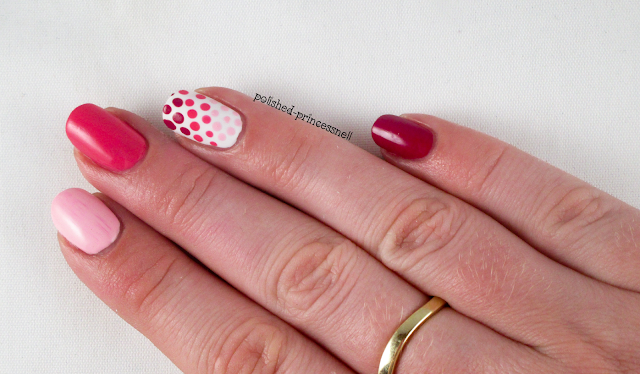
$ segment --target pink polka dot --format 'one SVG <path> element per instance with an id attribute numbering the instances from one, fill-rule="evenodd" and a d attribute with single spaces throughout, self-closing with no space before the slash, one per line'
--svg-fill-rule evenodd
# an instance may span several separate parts
<path id="1" fill-rule="evenodd" d="M 213 132 L 211 131 L 207 131 L 206 134 L 206 136 L 211 137 L 213 137 Z"/>
<path id="2" fill-rule="evenodd" d="M 214 131 L 219 131 L 223 128 L 222 127 L 221 123 L 216 121 L 216 122 L 213 123 L 212 127 Z"/>
<path id="3" fill-rule="evenodd" d="M 226 140 L 226 135 L 222 133 L 218 134 L 218 136 L 219 140 L 223 141 Z"/>
<path id="4" fill-rule="evenodd" d="M 235 119 L 234 124 L 237 126 L 241 126 L 242 124 L 241 120 L 239 119 Z"/>
<path id="5" fill-rule="evenodd" d="M 228 116 L 226 116 L 222 119 L 224 119 L 224 121 L 228 123 L 230 121 L 230 117 Z"/>
<path id="6" fill-rule="evenodd" d="M 229 109 L 229 108 L 223 105 L 221 107 L 222 112 L 223 111 L 228 111 Z"/>
<path id="7" fill-rule="evenodd" d="M 190 127 L 192 130 L 196 131 L 200 129 L 200 124 L 199 126 L 198 122 L 191 122 Z"/>
<path id="8" fill-rule="evenodd" d="M 235 116 L 239 116 L 239 114 L 238 113 L 234 111 L 233 114 Z"/>
<path id="9" fill-rule="evenodd" d="M 171 113 L 171 106 L 167 105 L 166 104 L 163 108 L 163 112 L 164 114 L 168 114 Z"/>
<path id="10" fill-rule="evenodd" d="M 202 121 L 206 124 L 210 123 L 211 119 L 208 115 L 206 115 L 202 117 Z"/>
<path id="11" fill-rule="evenodd" d="M 197 116 L 197 111 L 192 109 L 188 111 L 187 114 L 189 118 L 196 118 Z"/>
<path id="12" fill-rule="evenodd" d="M 212 113 L 213 116 L 218 116 L 219 114 L 220 113 L 216 110 L 213 110 Z"/>
<path id="13" fill-rule="evenodd" d="M 206 97 L 204 95 L 200 94 L 196 94 L 196 98 L 201 99 L 205 99 Z"/>
<path id="14" fill-rule="evenodd" d="M 229 136 L 231 136 L 235 135 L 235 129 L 231 127 L 227 128 L 227 131 L 226 131 Z"/>
<path id="15" fill-rule="evenodd" d="M 183 123 L 184 119 L 183 115 L 182 114 L 178 112 L 179 113 L 175 113 L 172 118 L 173 118 L 173 121 L 179 124 Z"/>
<path id="16" fill-rule="evenodd" d="M 175 124 L 172 121 L 168 120 L 164 120 L 165 125 L 172 130 L 175 130 L 176 128 Z"/>
<path id="17" fill-rule="evenodd" d="M 205 103 L 201 104 L 200 107 L 201 109 L 206 111 L 210 109 L 211 108 L 209 104 Z"/>
<path id="18" fill-rule="evenodd" d="M 178 98 L 176 98 L 172 100 L 172 102 L 176 107 L 180 107 L 184 104 L 183 103 L 182 99 Z"/>
<path id="19" fill-rule="evenodd" d="M 187 99 L 185 102 L 186 105 L 188 106 L 192 106 L 194 105 L 194 101 L 191 99 Z"/>
<path id="20" fill-rule="evenodd" d="M 213 141 L 211 141 L 210 144 L 214 146 L 217 146 L 217 143 Z"/>
<path id="21" fill-rule="evenodd" d="M 180 90 L 179 93 L 185 95 L 189 93 L 188 91 L 184 90 Z"/>
<path id="22" fill-rule="evenodd" d="M 194 139 L 198 141 L 198 142 L 202 142 L 203 138 L 199 135 L 194 135 Z"/>
<path id="23" fill-rule="evenodd" d="M 180 130 L 183 134 L 188 135 L 190 135 L 190 130 L 184 127 L 181 127 Z"/>

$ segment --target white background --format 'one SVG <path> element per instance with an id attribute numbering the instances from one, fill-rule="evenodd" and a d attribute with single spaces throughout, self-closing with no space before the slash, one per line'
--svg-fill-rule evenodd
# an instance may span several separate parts
<path id="1" fill-rule="evenodd" d="M 180 372 L 149 341 L 115 315 L 77 279 L 61 257 L 49 211 L 52 198 L 67 187 L 80 187 L 95 191 L 79 174 L 63 127 L 71 109 L 85 102 L 120 107 L 139 113 L 161 129 L 161 106 L 172 91 L 213 85 L 233 88 L 251 95 L 268 94 L 344 131 L 354 131 L 353 143 L 376 153 L 368 128 L 380 114 L 424 111 L 497 136 L 589 182 L 638 208 L 640 204 L 640 146 L 640 4 L 636 1 L 306 1 L 294 3 L 275 1 L 46 1 L 0 0 L 0 284 L 0 373 L 175 373 Z"/>

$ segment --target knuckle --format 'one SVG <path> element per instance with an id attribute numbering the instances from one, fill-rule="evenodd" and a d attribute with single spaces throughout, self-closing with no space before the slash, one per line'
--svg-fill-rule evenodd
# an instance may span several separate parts
<path id="1" fill-rule="evenodd" d="M 564 345 L 556 354 L 561 357 L 567 367 L 567 372 L 594 374 L 598 373 L 617 374 L 637 373 L 639 366 L 633 356 L 628 353 L 622 354 L 617 351 L 611 351 L 607 348 L 603 348 L 601 344 L 596 342 L 585 340 L 581 340 Z"/>
<path id="2" fill-rule="evenodd" d="M 273 182 L 277 186 L 283 188 L 287 188 L 299 186 L 307 178 L 304 178 L 304 166 L 309 159 L 313 148 L 312 143 L 305 136 L 295 135 L 289 143 L 288 147 L 290 148 L 290 152 L 280 152 L 277 159 L 268 160 L 266 164 L 266 174 Z"/>
<path id="3" fill-rule="evenodd" d="M 222 332 L 214 329 L 206 338 L 204 346 L 200 353 L 197 364 L 197 373 L 209 373 L 232 374 L 238 373 L 255 374 L 274 374 L 282 372 L 282 364 L 286 356 L 288 345 L 288 334 L 270 321 L 260 318 L 251 318 Z"/>
<path id="4" fill-rule="evenodd" d="M 569 235 L 577 229 L 583 229 L 605 219 L 613 209 L 612 205 L 608 203 L 602 192 L 588 186 L 579 186 L 557 194 L 559 196 L 543 214 L 542 225 L 542 229 L 552 237 Z"/>
<path id="5" fill-rule="evenodd" d="M 345 238 L 334 238 L 322 237 L 316 238 L 300 247 L 284 265 L 276 276 L 275 287 L 275 299 L 279 308 L 289 314 L 304 319 L 308 317 L 321 318 L 330 314 L 337 308 L 353 286 L 353 278 L 357 277 L 353 271 L 356 256 L 355 245 Z"/>
<path id="6" fill-rule="evenodd" d="M 503 145 L 488 147 L 478 159 L 482 161 L 474 163 L 472 168 L 468 170 L 467 184 L 465 189 L 475 194 L 479 195 L 483 194 L 494 185 L 492 182 L 495 178 L 499 178 L 499 174 L 503 169 L 503 165 L 505 161 L 511 159 L 507 154 L 511 147 L 503 143 Z"/>
<path id="7" fill-rule="evenodd" d="M 461 227 L 468 218 L 468 210 L 453 200 L 427 197 L 414 199 L 395 217 L 379 244 L 378 253 L 384 263 L 392 264 L 396 270 L 405 271 L 419 264 L 424 265 L 425 257 L 438 253 L 442 249 L 449 246 L 456 237 Z"/>
<path id="8" fill-rule="evenodd" d="M 640 368 L 640 355 L 637 349 L 640 339 L 635 329 L 629 328 L 630 324 L 634 324 L 637 320 L 631 322 L 616 315 L 605 314 L 594 320 L 587 315 L 582 315 L 573 326 L 577 342 L 571 347 L 578 351 L 583 351 L 582 355 L 592 358 L 597 366 L 608 369 L 600 372 L 621 373 L 638 373 Z M 611 299 L 612 294 L 603 288 L 602 292 L 608 292 L 610 310 L 621 310 L 628 306 L 629 300 L 626 294 L 622 293 Z M 604 330 L 602 326 L 609 326 Z"/>
<path id="9" fill-rule="evenodd" d="M 217 171 L 206 165 L 199 165 L 190 165 L 182 169 L 171 182 L 166 183 L 166 191 L 159 197 L 160 201 L 157 207 L 164 207 L 166 215 L 173 224 L 188 229 L 196 229 L 196 225 L 201 214 L 197 210 L 207 206 L 213 195 L 208 193 L 218 173 Z"/>
<path id="10" fill-rule="evenodd" d="M 158 316 L 173 299 L 170 290 L 176 287 L 186 276 L 184 263 L 176 256 L 165 255 L 160 257 L 149 266 L 141 269 L 144 264 L 130 262 L 135 258 L 129 258 L 104 275 L 109 282 L 107 286 L 115 290 L 116 297 L 125 301 L 133 313 L 148 321 L 152 320 Z"/>

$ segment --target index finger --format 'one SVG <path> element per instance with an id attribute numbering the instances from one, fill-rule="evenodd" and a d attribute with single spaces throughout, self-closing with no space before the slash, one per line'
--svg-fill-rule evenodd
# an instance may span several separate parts
<path id="1" fill-rule="evenodd" d="M 404 115 L 417 126 L 434 130 L 438 135 L 438 143 L 427 157 L 410 160 L 383 150 L 384 158 L 406 171 L 478 207 L 502 223 L 541 252 L 557 261 L 598 280 L 623 288 L 640 291 L 640 277 L 637 270 L 640 266 L 640 211 L 579 179 L 541 160 L 495 138 L 436 117 L 419 114 Z"/>

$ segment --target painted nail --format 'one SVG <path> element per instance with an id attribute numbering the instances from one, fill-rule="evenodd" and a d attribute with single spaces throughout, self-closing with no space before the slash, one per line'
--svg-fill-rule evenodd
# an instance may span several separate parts
<path id="1" fill-rule="evenodd" d="M 429 129 L 415 122 L 405 118 L 393 115 L 383 115 L 376 120 L 371 129 L 374 142 L 380 147 L 405 159 L 415 159 L 425 157 L 430 151 L 433 145 L 434 137 L 433 132 Z"/>
<path id="2" fill-rule="evenodd" d="M 146 154 L 147 144 L 145 138 L 126 123 L 107 111 L 93 104 L 84 104 L 74 109 L 67 120 L 66 127 L 67 136 L 75 147 L 97 164 L 108 170 L 117 172 L 126 170 L 132 167 Z"/>
<path id="3" fill-rule="evenodd" d="M 163 108 L 163 118 L 165 125 L 176 133 L 203 144 L 211 145 L 221 148 L 229 148 L 235 144 L 243 126 L 241 118 L 237 112 L 217 101 L 202 94 L 185 90 L 180 90 L 170 96 Z"/>
<path id="4" fill-rule="evenodd" d="M 98 198 L 86 191 L 78 188 L 72 188 L 61 192 L 53 199 L 51 210 L 52 219 L 56 228 L 67 240 L 87 254 L 97 254 L 114 242 L 120 232 L 120 222 L 111 210 Z"/>

